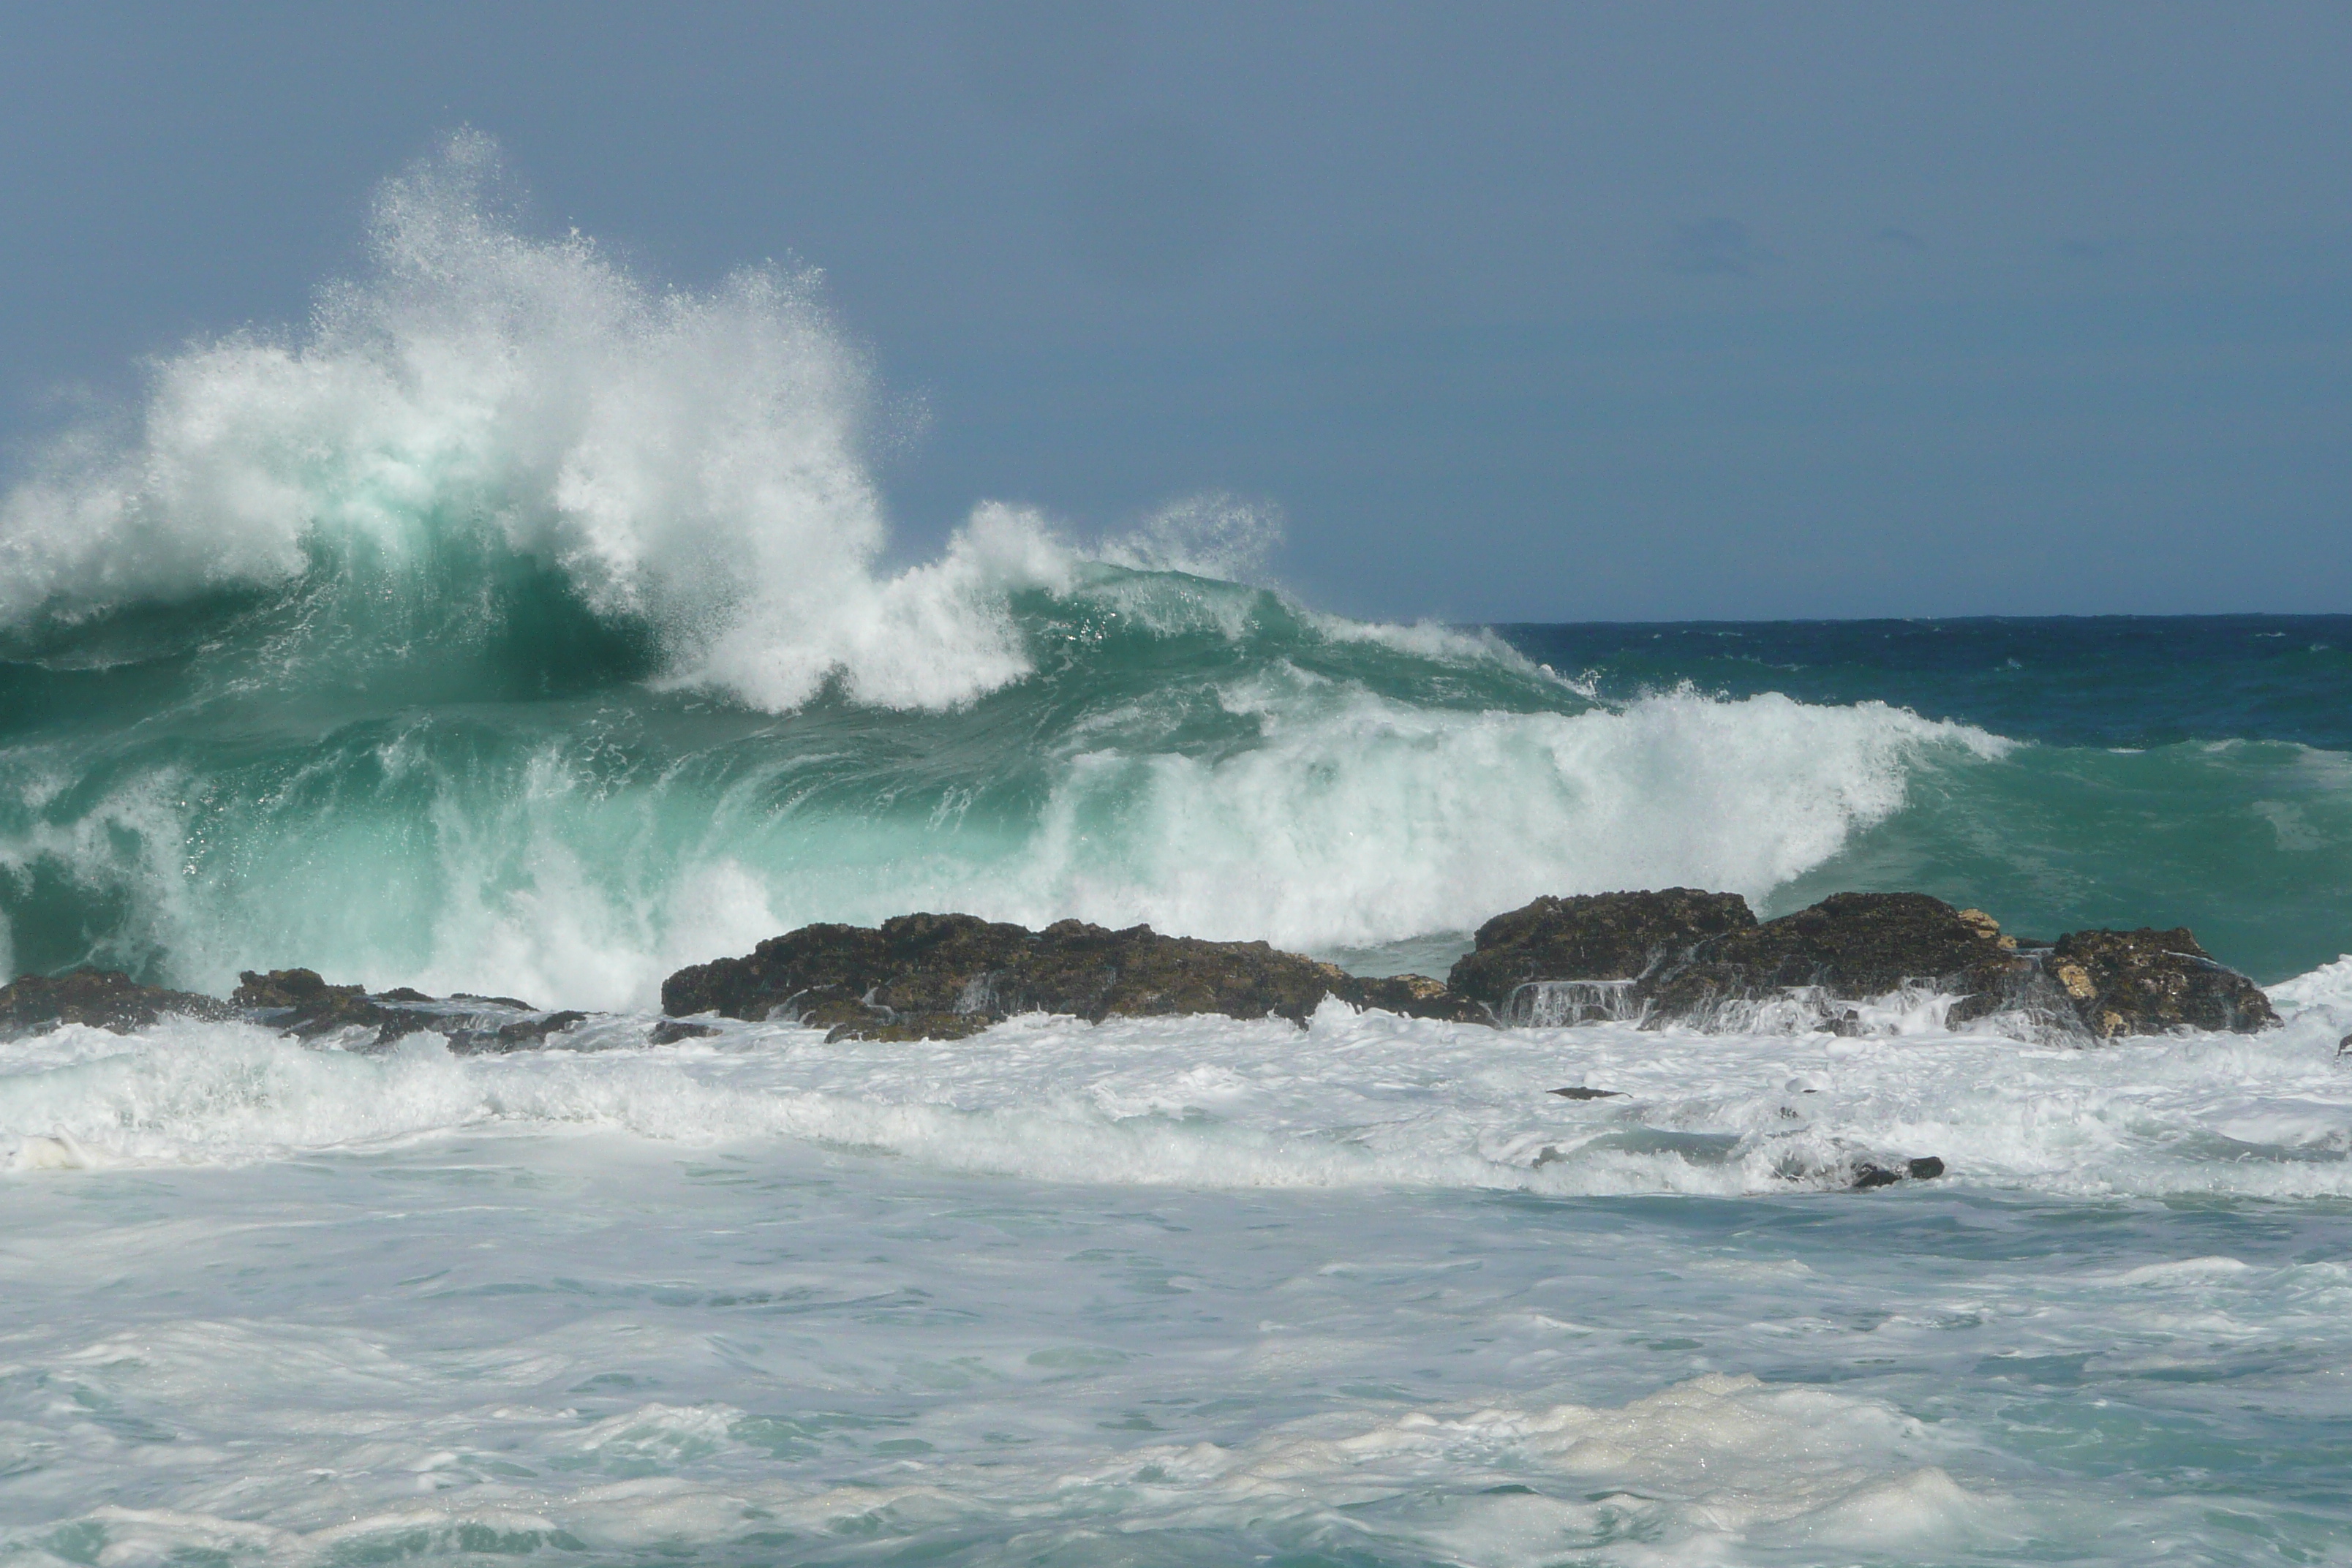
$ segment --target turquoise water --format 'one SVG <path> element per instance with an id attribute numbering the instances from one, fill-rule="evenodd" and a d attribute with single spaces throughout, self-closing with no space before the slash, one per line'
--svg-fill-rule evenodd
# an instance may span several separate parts
<path id="1" fill-rule="evenodd" d="M 215 993 L 256 965 L 602 1010 L 556 1048 L 461 1059 L 424 1036 L 378 1054 L 176 1020 L 129 1037 L 72 1026 L 0 1044 L 0 1561 L 27 1568 L 476 1562 L 1069 1564 L 2301 1563 L 2352 1562 L 2352 616 L 1464 628 L 1349 623 L 1263 582 L 1264 514 L 1205 496 L 1112 533 L 983 502 L 935 560 L 892 565 L 869 374 L 804 274 L 756 268 L 701 294 L 649 289 L 585 240 L 519 235 L 478 199 L 476 148 L 383 190 L 363 276 L 327 289 L 303 329 L 200 342 L 156 364 L 143 405 L 31 462 L 0 501 L 0 970 L 99 963 Z M 758 1023 L 667 1048 L 643 1043 L 662 976 L 801 923 L 940 909 L 1267 940 L 1371 969 L 1442 971 L 1482 920 L 1539 894 L 1679 884 L 1738 890 L 1770 913 L 1843 888 L 1924 888 L 2041 937 L 2085 924 L 2181 924 L 2270 988 L 2283 1028 L 2063 1049 L 1946 1025 L 1944 998 L 1883 998 L 1870 1037 L 1480 1028 L 1324 1007 L 1303 1030 L 1279 1021 L 1013 1019 L 964 1042 L 880 1045 Z M 1846 1191 L 1857 1161 L 1944 1160 L 1937 1184 Z"/>
<path id="2" fill-rule="evenodd" d="M 654 630 L 594 610 L 544 567 L 463 536 L 396 570 L 320 558 L 287 584 L 18 631 L 9 647 L 0 762 L 0 908 L 21 969 L 96 961 L 215 990 L 243 967 L 284 965 L 603 1005 L 649 1000 L 662 973 L 801 922 L 947 906 L 1041 924 L 1068 913 L 1382 961 L 1383 949 L 1440 956 L 1486 916 L 1541 892 L 1676 882 L 1736 889 L 1777 910 L 1843 888 L 1921 888 L 2043 936 L 2084 925 L 2190 924 L 2211 950 L 2269 983 L 2352 951 L 2352 667 L 2347 618 L 1962 622 L 1691 627 L 1514 627 L 1490 634 L 1362 628 L 1329 622 L 1265 589 L 1075 559 L 1061 590 L 1008 592 L 995 607 L 1028 673 L 942 710 L 861 704 L 834 686 L 779 714 L 700 689 L 662 689 Z"/>

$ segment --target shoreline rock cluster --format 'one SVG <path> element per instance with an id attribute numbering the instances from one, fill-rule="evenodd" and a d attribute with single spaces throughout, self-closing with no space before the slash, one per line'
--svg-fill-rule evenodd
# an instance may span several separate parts
<path id="1" fill-rule="evenodd" d="M 1238 1018 L 1283 1017 L 1302 1026 L 1327 997 L 1410 1016 L 1482 1023 L 1491 1022 L 1486 1007 L 1423 975 L 1367 979 L 1262 942 L 1223 942 L 1164 936 L 1144 925 L 1116 931 L 1072 920 L 1037 931 L 959 914 L 914 914 L 886 921 L 878 929 L 819 923 L 763 942 L 750 954 L 694 966 L 671 975 L 661 989 L 664 1012 L 676 1017 L 708 1012 L 752 1022 L 782 1015 L 829 1030 L 829 1039 L 958 1039 L 1023 1012 L 1066 1014 L 1097 1023 L 1108 1017 L 1217 1014 Z"/>
<path id="2" fill-rule="evenodd" d="M 1451 990 L 1484 1004 L 1503 1022 L 1574 1023 L 1599 1016 L 1713 1031 L 1753 1026 L 1761 1005 L 1813 1012 L 1815 1027 L 1836 1033 L 1864 1033 L 1861 1005 L 1907 992 L 1956 997 L 1943 1021 L 1953 1026 L 2004 1014 L 2038 1035 L 2098 1040 L 2188 1028 L 2250 1034 L 2278 1022 L 2266 995 L 2247 977 L 2210 958 L 2188 929 L 2074 931 L 2043 943 L 2004 935 L 1991 916 L 1917 893 L 1840 893 L 1790 914 L 1759 923 L 1740 895 L 1675 889 L 1545 898 L 1487 921 L 1448 978 Z"/>
<path id="3" fill-rule="evenodd" d="M 1863 1009 L 1885 996 L 1949 996 L 1948 1026 L 1999 1016 L 2020 1032 L 2084 1043 L 2188 1028 L 2251 1033 L 2278 1021 L 2260 988 L 2208 955 L 2187 929 L 2074 931 L 2043 943 L 2005 936 L 1991 917 L 1918 893 L 1841 893 L 1784 917 L 1759 922 L 1740 895 L 1680 889 L 1540 899 L 1487 921 L 1444 981 L 1419 975 L 1366 977 L 1261 942 L 1213 942 L 1065 921 L 1038 931 L 961 914 L 910 914 L 870 928 L 817 923 L 763 942 L 751 953 L 681 969 L 663 984 L 663 1014 L 645 1037 L 659 1045 L 716 1032 L 695 1016 L 788 1020 L 827 1030 L 827 1040 L 955 1040 L 1029 1011 L 1104 1018 L 1202 1015 L 1306 1021 L 1327 999 L 1413 1016 L 1494 1026 L 1620 1021 L 1648 1028 L 1869 1031 Z M 404 987 L 373 993 L 299 969 L 245 973 L 228 1000 L 138 984 L 121 973 L 87 968 L 0 986 L 0 1037 L 74 1022 L 125 1033 L 171 1016 L 252 1021 L 295 1037 L 383 1047 L 415 1032 L 438 1034 L 461 1054 L 531 1048 L 570 1032 L 591 1015 L 540 1009 L 513 997 L 428 994 Z"/>

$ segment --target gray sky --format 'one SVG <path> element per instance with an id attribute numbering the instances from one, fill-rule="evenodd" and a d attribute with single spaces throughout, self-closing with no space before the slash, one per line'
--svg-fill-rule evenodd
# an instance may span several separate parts
<path id="1" fill-rule="evenodd" d="M 929 428 L 882 465 L 905 552 L 921 554 L 980 498 L 1029 500 L 1089 531 L 1203 489 L 1266 499 L 1289 515 L 1281 578 L 1333 609 L 1465 620 L 2346 609 L 2352 581 L 2352 7 L 2338 5 L 1066 5 L 809 6 L 418 4 L 368 6 L 0 6 L 0 433 L 13 443 L 135 385 L 135 361 L 193 334 L 300 320 L 321 280 L 354 270 L 372 187 L 463 124 L 499 137 L 550 230 L 576 224 L 656 278 L 696 286 L 771 256 L 814 263 L 892 392 L 921 399 Z"/>

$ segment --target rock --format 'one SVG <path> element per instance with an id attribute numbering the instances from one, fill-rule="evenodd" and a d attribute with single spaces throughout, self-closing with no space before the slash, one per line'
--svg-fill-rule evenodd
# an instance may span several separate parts
<path id="1" fill-rule="evenodd" d="M 233 1016 L 231 1009 L 215 997 L 138 984 L 121 972 L 82 967 L 56 976 L 24 975 L 0 989 L 0 1037 L 20 1035 L 74 1023 L 122 1034 L 152 1026 L 167 1015 L 218 1021 Z"/>
<path id="2" fill-rule="evenodd" d="M 648 1043 L 655 1046 L 665 1046 L 690 1038 L 709 1037 L 721 1032 L 713 1026 L 664 1017 L 656 1021 L 648 1031 Z"/>
<path id="3" fill-rule="evenodd" d="M 1898 1168 L 1864 1161 L 1856 1163 L 1850 1185 L 1853 1190 L 1868 1190 L 1892 1184 L 1906 1180 L 1934 1180 L 1945 1173 L 1945 1163 L 1940 1158 L 1930 1156 L 1912 1159 L 1902 1163 Z"/>
<path id="4" fill-rule="evenodd" d="M 1340 974 L 1332 980 L 1333 994 L 1358 1007 L 1389 1012 L 1404 1016 L 1491 1026 L 1496 1021 L 1486 1005 L 1450 988 L 1446 984 L 1423 975 L 1407 973 L 1394 976 L 1367 978 Z"/>
<path id="5" fill-rule="evenodd" d="M 370 997 L 360 984 L 330 984 L 313 970 L 299 968 L 261 973 L 243 972 L 230 1002 L 299 1038 L 308 1039 L 351 1026 L 376 1029 L 385 1044 L 398 1036 L 382 1032 L 409 1016 L 404 1008 L 386 1005 Z"/>
<path id="6" fill-rule="evenodd" d="M 1642 981 L 1647 1023 L 1713 1024 L 1726 1003 L 1761 1000 L 1793 987 L 1817 987 L 1828 999 L 1856 1000 L 1889 994 L 1916 981 L 1969 997 L 2000 994 L 2022 962 L 1998 942 L 1998 927 L 1979 912 L 1973 921 L 1940 900 L 1918 893 L 1841 893 L 1792 914 L 1699 942 L 1679 960 L 1660 966 Z M 1832 1031 L 1843 1033 L 1845 1007 L 1831 1014 Z"/>
<path id="7" fill-rule="evenodd" d="M 2056 984 L 2090 1034 L 2101 1039 L 2189 1028 L 2220 1032 L 2252 1033 L 2279 1022 L 2266 996 L 2249 978 L 2212 960 L 2186 927 L 2169 930 L 2085 931 L 2062 935 L 2039 960 L 2043 973 Z"/>
<path id="8" fill-rule="evenodd" d="M 955 1041 L 982 1032 L 998 1020 L 991 1015 L 931 1012 L 880 1015 L 868 1012 L 862 1016 L 836 1019 L 835 1014 L 803 1017 L 802 1022 L 816 1027 L 830 1025 L 825 1039 L 828 1045 L 848 1039 L 879 1042 Z"/>
<path id="9" fill-rule="evenodd" d="M 974 1033 L 1003 1018 L 1030 1011 L 1070 1014 L 1097 1023 L 1108 1017 L 1216 1014 L 1240 1018 L 1282 1016 L 1302 1025 L 1327 996 L 1423 1016 L 1487 1021 L 1483 1010 L 1423 976 L 1359 980 L 1332 966 L 1257 942 L 1221 942 L 1162 936 L 1144 925 L 1116 931 L 1075 921 L 1062 921 L 1040 931 L 961 914 L 901 916 L 875 928 L 818 923 L 763 942 L 751 953 L 680 970 L 662 986 L 663 1011 L 673 1016 L 709 1013 L 755 1021 L 779 1016 L 828 1029 L 829 1039 L 953 1039 Z"/>
<path id="10" fill-rule="evenodd" d="M 2001 934 L 1998 921 L 1985 911 L 1972 908 L 1964 908 L 1957 911 L 1958 918 L 2005 950 L 2013 951 L 2019 946 L 2018 939 Z"/>
<path id="11" fill-rule="evenodd" d="M 1742 896 L 1681 888 L 1660 890 L 1538 898 L 1530 904 L 1488 921 L 1476 931 L 1475 951 L 1454 964 L 1448 979 L 1452 991 L 1507 1015 L 1520 986 L 1535 982 L 1634 980 L 1703 940 L 1754 928 L 1758 922 Z"/>
<path id="12" fill-rule="evenodd" d="M 541 1017 L 522 1019 L 487 1027 L 457 1026 L 441 1028 L 452 1051 L 457 1054 L 491 1054 L 543 1046 L 550 1036 L 566 1032 L 589 1016 L 580 1011 L 559 1011 Z"/>
<path id="13" fill-rule="evenodd" d="M 299 1039 L 314 1039 L 346 1030 L 367 1030 L 379 1048 L 414 1033 L 439 1034 L 456 1054 L 488 1054 L 536 1047 L 590 1016 L 575 1010 L 545 1014 L 517 999 L 460 994 L 439 999 L 405 986 L 373 994 L 358 984 L 331 984 L 307 968 L 258 973 L 245 972 L 231 1000 L 235 1006 Z"/>
<path id="14" fill-rule="evenodd" d="M 2347 1034 L 2339 1042 L 2337 1052 L 2338 1058 L 2352 1055 L 2352 1034 Z"/>
<path id="15" fill-rule="evenodd" d="M 432 998 L 405 986 L 392 992 L 378 994 L 384 999 L 404 998 L 409 1000 L 461 1002 L 485 1005 L 534 1014 L 542 1010 L 531 1004 L 513 997 L 464 993 L 455 993 L 446 999 Z"/>
<path id="16" fill-rule="evenodd" d="M 1453 970 L 1453 994 L 1483 1002 L 1514 1023 L 1567 1024 L 1606 1018 L 1706 1028 L 1750 1026 L 1758 1005 L 1793 997 L 1814 1013 L 1816 1031 L 1852 1037 L 1867 1031 L 1854 1003 L 1918 985 L 1958 996 L 1945 1020 L 1953 1026 L 2000 1013 L 2039 1035 L 2075 1040 L 2189 1028 L 2250 1033 L 2277 1021 L 2265 995 L 2248 978 L 2212 961 L 2187 930 L 2073 932 L 2044 948 L 2003 935 L 1992 916 L 1918 893 L 1839 893 L 1790 915 L 1758 923 L 1737 895 L 1675 889 L 1542 900 L 1489 921 L 1477 933 L 1477 949 Z"/>
<path id="17" fill-rule="evenodd" d="M 1624 1091 L 1613 1091 L 1580 1086 L 1551 1089 L 1549 1093 L 1573 1100 L 1585 1101 L 1611 1098 L 1625 1098 Z"/>

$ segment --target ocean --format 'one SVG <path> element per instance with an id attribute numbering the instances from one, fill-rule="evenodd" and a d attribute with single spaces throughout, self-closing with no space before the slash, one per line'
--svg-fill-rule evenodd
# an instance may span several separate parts
<path id="1" fill-rule="evenodd" d="M 91 963 L 222 995 L 242 970 L 309 965 L 333 980 L 507 995 L 596 1015 L 549 1048 L 458 1058 L 433 1036 L 372 1051 L 181 1019 L 125 1037 L 70 1025 L 0 1042 L 0 1563 L 108 1568 L 420 1563 L 1435 1565 L 2352 1563 L 2352 616 L 1464 626 L 1349 621 L 1266 580 L 1264 514 L 1213 495 L 1107 533 L 988 502 L 930 559 L 898 556 L 866 453 L 888 408 L 811 275 L 763 268 L 700 292 L 650 289 L 585 238 L 534 239 L 501 221 L 464 143 L 381 195 L 368 267 L 299 328 L 195 342 L 151 366 L 144 403 L 35 458 L 0 501 L 0 967 L 14 975 Z M 2177 923 L 2269 989 L 2283 1027 L 2063 1047 L 1945 1024 L 1936 998 L 1888 998 L 1864 1035 L 1475 1026 L 1324 1005 L 1308 1022 L 1020 1016 L 961 1042 L 842 1042 L 782 1021 L 646 1045 L 666 974 L 802 924 L 931 910 L 1267 941 L 1369 973 L 1444 973 L 1483 920 L 1540 895 L 1680 885 L 1740 892 L 1769 916 L 1843 889 L 1916 889 L 1987 910 L 2015 934 Z M 1855 1193 L 1828 1173 L 1853 1155 L 1941 1158 L 1942 1178 Z"/>

